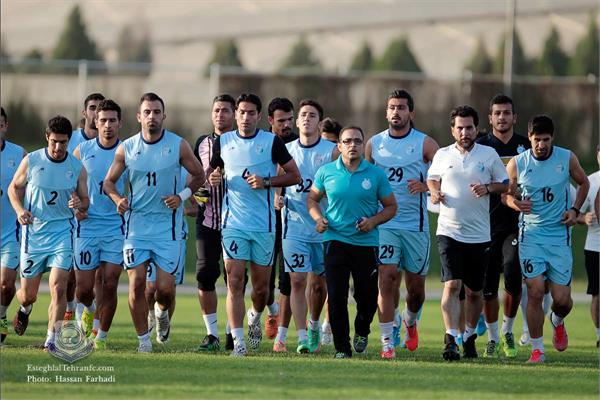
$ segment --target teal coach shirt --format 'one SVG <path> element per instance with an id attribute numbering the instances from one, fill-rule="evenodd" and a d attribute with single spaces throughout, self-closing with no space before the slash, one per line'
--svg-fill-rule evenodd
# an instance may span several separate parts
<path id="1" fill-rule="evenodd" d="M 326 193 L 328 204 L 324 217 L 329 221 L 328 229 L 324 232 L 323 241 L 335 240 L 359 246 L 379 246 L 378 228 L 366 233 L 357 230 L 356 223 L 361 217 L 373 217 L 379 210 L 379 199 L 389 196 L 393 192 L 383 170 L 363 159 L 355 172 L 349 172 L 340 157 L 335 161 L 322 166 L 316 173 L 314 184 L 319 191 Z"/>

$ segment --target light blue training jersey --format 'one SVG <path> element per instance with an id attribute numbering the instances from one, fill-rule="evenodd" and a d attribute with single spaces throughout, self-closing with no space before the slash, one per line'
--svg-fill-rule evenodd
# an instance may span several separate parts
<path id="1" fill-rule="evenodd" d="M 174 133 L 163 129 L 163 134 L 158 141 L 151 143 L 145 141 L 141 132 L 122 142 L 125 155 L 125 162 L 128 173 L 129 199 L 130 210 L 125 214 L 125 239 L 156 240 L 178 240 L 182 238 L 181 221 L 182 214 L 167 207 L 163 201 L 166 196 L 175 195 L 180 191 L 181 185 L 180 144 L 183 139 Z"/>
<path id="2" fill-rule="evenodd" d="M 84 128 L 81 128 L 73 131 L 70 140 L 69 138 L 68 149 L 67 147 L 69 154 L 70 152 L 71 155 L 78 145 L 89 140 L 94 139 L 89 137 L 85 134 Z"/>
<path id="3" fill-rule="evenodd" d="M 383 169 L 391 186 L 398 203 L 398 211 L 393 219 L 379 226 L 383 229 L 398 229 L 412 231 L 423 231 L 428 232 L 427 193 L 410 194 L 408 187 L 408 180 L 414 180 L 422 182 L 426 182 L 429 163 L 423 162 L 423 144 L 427 135 L 413 128 L 402 138 L 390 136 L 389 129 L 379 133 L 371 138 L 372 158 L 375 164 Z"/>
<path id="4" fill-rule="evenodd" d="M 284 203 L 284 208 L 282 209 L 283 223 L 283 239 L 293 239 L 300 240 L 304 242 L 322 242 L 322 234 L 316 232 L 315 228 L 316 224 L 308 212 L 307 203 L 307 198 L 313 184 L 317 170 L 323 165 L 332 161 L 332 154 L 337 145 L 329 141 L 319 138 L 313 145 L 305 146 L 297 139 L 285 145 L 295 161 L 302 177 L 302 182 L 297 185 L 286 188 Z"/>
<path id="5" fill-rule="evenodd" d="M 87 172 L 87 181 L 88 193 L 90 200 L 90 205 L 88 211 L 88 218 L 81 221 L 77 222 L 77 237 L 87 238 L 92 237 L 109 237 L 120 236 L 124 234 L 124 218 L 117 212 L 117 208 L 113 202 L 103 191 L 103 181 L 114 159 L 117 147 L 121 143 L 119 139 L 112 147 L 108 148 L 103 147 L 98 139 L 84 141 L 79 144 L 80 159 Z M 116 183 L 116 188 L 119 193 L 123 193 L 127 174 L 125 172 Z"/>
<path id="6" fill-rule="evenodd" d="M 0 169 L 1 181 L 0 185 L 1 209 L 1 238 L 2 246 L 9 242 L 19 242 L 20 226 L 17 220 L 17 217 L 12 207 L 8 197 L 8 188 L 23 157 L 24 149 L 16 144 L 4 140 L 1 150 L 0 157 Z"/>
<path id="7" fill-rule="evenodd" d="M 517 172 L 517 182 L 520 187 L 522 198 L 529 198 L 532 202 L 532 212 L 528 214 L 521 213 L 519 223 L 520 233 L 520 242 L 526 243 L 570 245 L 571 235 L 571 229 L 560 222 L 565 211 L 571 207 L 569 162 L 571 154 L 569 150 L 553 145 L 551 155 L 546 160 L 539 160 L 534 157 L 532 150 L 528 150 L 515 157 Z"/>
<path id="8" fill-rule="evenodd" d="M 58 250 L 72 248 L 72 240 L 68 243 L 64 241 L 65 235 L 70 235 L 73 239 L 74 229 L 74 212 L 67 206 L 72 194 L 76 191 L 78 178 L 82 168 L 82 163 L 77 159 L 68 153 L 64 160 L 58 161 L 51 159 L 46 148 L 28 154 L 27 184 L 24 202 L 25 208 L 33 214 L 33 223 L 25 226 L 23 232 L 24 249 L 26 253 L 50 251 L 54 252 Z"/>
<path id="9" fill-rule="evenodd" d="M 276 176 L 277 166 L 272 157 L 272 151 L 275 135 L 263 130 L 258 130 L 254 136 L 246 137 L 239 135 L 238 131 L 233 131 L 222 134 L 219 138 L 220 144 L 220 156 L 224 163 L 225 173 L 225 191 L 222 209 L 222 229 L 230 228 L 256 232 L 275 232 L 275 212 L 273 202 L 273 189 L 252 189 L 245 179 L 250 175 L 255 174 L 261 177 L 271 177 Z"/>

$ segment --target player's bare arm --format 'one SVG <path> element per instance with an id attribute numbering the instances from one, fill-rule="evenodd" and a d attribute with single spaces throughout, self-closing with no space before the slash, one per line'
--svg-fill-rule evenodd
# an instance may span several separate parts
<path id="1" fill-rule="evenodd" d="M 115 157 L 104 180 L 103 190 L 111 199 L 117 207 L 118 213 L 122 215 L 129 209 L 129 203 L 127 197 L 126 197 L 116 191 L 116 183 L 126 169 L 125 161 L 124 148 L 120 144 L 115 153 Z"/>
<path id="2" fill-rule="evenodd" d="M 180 144 L 180 164 L 189 172 L 189 178 L 186 182 L 186 186 L 180 193 L 163 197 L 163 200 L 166 206 L 171 209 L 176 209 L 188 199 L 203 185 L 206 180 L 203 168 L 201 164 L 195 156 L 188 142 L 183 139 Z"/>
<path id="3" fill-rule="evenodd" d="M 89 207 L 89 199 L 87 185 L 87 172 L 84 167 L 82 167 L 78 178 L 76 190 L 72 195 L 68 203 L 69 208 L 73 209 L 82 213 L 86 213 L 86 212 Z"/>
<path id="4" fill-rule="evenodd" d="M 364 158 L 369 162 L 373 164 L 374 164 L 374 161 L 372 155 L 372 143 L 370 138 L 366 143 L 365 146 Z M 337 150 L 337 145 L 336 148 Z"/>
<path id="5" fill-rule="evenodd" d="M 265 185 L 265 179 L 257 175 L 250 175 L 246 180 L 253 189 L 261 189 L 268 186 L 277 187 L 286 187 L 298 184 L 302 182 L 301 176 L 295 161 L 292 159 L 280 167 L 284 170 L 284 174 L 270 178 L 270 185 Z"/>
<path id="6" fill-rule="evenodd" d="M 435 140 L 430 137 L 426 137 L 423 144 L 423 161 L 426 163 L 430 163 L 439 148 L 439 146 Z M 418 180 L 411 179 L 407 180 L 409 193 L 413 195 L 426 192 L 429 190 L 426 182 L 422 182 Z"/>
<path id="7" fill-rule="evenodd" d="M 576 193 L 576 197 L 572 207 L 564 213 L 561 222 L 568 226 L 576 225 L 579 212 L 587 196 L 590 186 L 589 181 L 575 154 L 571 152 L 569 163 L 569 172 L 571 177 L 578 185 Z"/>
<path id="8" fill-rule="evenodd" d="M 506 193 L 502 198 L 502 202 L 511 208 L 517 211 L 525 213 L 530 213 L 532 208 L 532 202 L 528 199 L 523 199 L 517 198 L 517 190 L 518 186 L 517 177 L 517 171 L 516 164 L 514 156 L 509 162 L 506 167 L 508 176 L 509 178 L 508 189 Z"/>
<path id="9" fill-rule="evenodd" d="M 22 225 L 26 225 L 32 223 L 33 219 L 33 215 L 23 207 L 23 199 L 27 182 L 28 156 L 25 156 L 22 160 L 8 188 L 8 194 L 10 202 L 17 216 L 18 221 Z"/>
<path id="10" fill-rule="evenodd" d="M 313 219 L 316 223 L 316 228 L 317 232 L 321 233 L 325 231 L 328 227 L 328 223 L 327 219 L 323 217 L 319 203 L 323 197 L 324 197 L 325 193 L 320 191 L 313 185 L 307 197 L 307 207 L 310 214 Z"/>

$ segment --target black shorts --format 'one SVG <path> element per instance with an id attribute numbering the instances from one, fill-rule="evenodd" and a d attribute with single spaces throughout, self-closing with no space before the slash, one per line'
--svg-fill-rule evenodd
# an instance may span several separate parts
<path id="1" fill-rule="evenodd" d="M 588 279 L 587 294 L 594 295 L 599 295 L 599 283 L 600 275 L 599 277 L 600 264 L 599 266 L 600 261 L 599 252 L 584 250 L 585 260 L 585 266 Z"/>
<path id="2" fill-rule="evenodd" d="M 492 299 L 497 297 L 500 279 L 500 275 L 504 273 L 504 285 L 505 291 L 513 296 L 518 296 L 521 294 L 522 280 L 521 268 L 518 255 L 518 245 L 517 232 L 501 231 L 492 233 L 488 266 L 485 272 L 485 278 L 483 292 L 484 299 Z"/>
<path id="3" fill-rule="evenodd" d="M 220 260 L 222 251 L 221 240 L 221 231 L 209 228 L 203 225 L 197 228 L 198 233 L 196 240 L 196 278 L 199 290 L 208 291 L 215 291 L 215 284 L 221 273 Z"/>
<path id="4" fill-rule="evenodd" d="M 446 236 L 437 235 L 441 263 L 441 267 L 442 282 L 460 279 L 466 287 L 473 291 L 479 291 L 483 289 L 484 277 L 486 268 L 489 261 L 490 242 L 478 243 L 466 243 L 458 241 Z"/>

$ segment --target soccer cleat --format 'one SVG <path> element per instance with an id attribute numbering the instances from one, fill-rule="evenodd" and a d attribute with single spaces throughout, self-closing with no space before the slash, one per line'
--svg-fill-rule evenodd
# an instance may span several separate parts
<path id="1" fill-rule="evenodd" d="M 444 340 L 445 346 L 443 354 L 443 359 L 449 361 L 460 360 L 460 354 L 459 349 L 454 336 L 449 334 L 445 334 Z"/>
<path id="2" fill-rule="evenodd" d="M 257 350 L 260 346 L 262 339 L 262 331 L 261 327 L 260 320 L 258 320 L 253 324 L 248 324 L 248 344 L 249 348 L 253 350 Z"/>
<path id="3" fill-rule="evenodd" d="M 265 329 L 265 333 L 268 339 L 273 339 L 276 337 L 278 329 L 278 315 L 268 315 L 266 319 Z"/>
<path id="4" fill-rule="evenodd" d="M 22 336 L 25 332 L 27 328 L 29 320 L 29 314 L 27 314 L 23 312 L 19 309 L 15 315 L 15 316 L 12 322 L 14 330 L 17 335 Z"/>
<path id="5" fill-rule="evenodd" d="M 65 311 L 64 315 L 63 316 L 63 320 L 65 321 L 69 321 L 74 319 L 75 315 L 74 311 Z"/>
<path id="6" fill-rule="evenodd" d="M 219 338 L 214 336 L 215 335 L 206 335 L 203 340 L 201 344 L 198 346 L 197 351 L 203 352 L 210 351 L 216 351 L 220 350 L 220 342 Z"/>
<path id="7" fill-rule="evenodd" d="M 522 346 L 526 346 L 530 345 L 530 340 L 531 340 L 529 332 L 524 331 L 521 336 L 519 341 L 519 345 Z"/>
<path id="8" fill-rule="evenodd" d="M 320 351 L 321 343 L 321 330 L 319 329 L 314 330 L 309 328 L 308 333 L 308 345 L 311 353 L 317 353 Z"/>
<path id="9" fill-rule="evenodd" d="M 234 342 L 233 337 L 231 333 L 227 333 L 226 335 L 225 350 L 226 350 L 230 351 L 234 349 Z"/>
<path id="10" fill-rule="evenodd" d="M 302 340 L 301 342 L 300 340 L 296 350 L 296 352 L 299 354 L 306 354 L 310 353 L 310 348 L 308 342 L 308 340 Z"/>
<path id="11" fill-rule="evenodd" d="M 456 344 L 460 346 L 464 345 L 463 344 L 463 333 L 459 333 L 457 338 L 456 339 Z"/>
<path id="12" fill-rule="evenodd" d="M 416 322 L 411 326 L 405 325 L 406 332 L 405 343 L 406 347 L 410 352 L 415 351 L 418 347 L 419 338 L 418 335 L 417 324 Z"/>
<path id="13" fill-rule="evenodd" d="M 536 350 L 533 350 L 530 357 L 527 362 L 528 363 L 542 363 L 545 361 L 545 357 L 543 352 L 538 349 L 534 349 Z"/>
<path id="14" fill-rule="evenodd" d="M 95 338 L 94 341 L 94 346 L 95 350 L 106 350 L 107 348 L 106 340 L 105 338 L 103 339 Z"/>
<path id="15" fill-rule="evenodd" d="M 48 343 L 44 343 L 43 352 L 53 353 L 57 351 L 56 346 L 54 342 L 50 342 Z"/>
<path id="16" fill-rule="evenodd" d="M 504 335 L 503 335 L 501 339 L 502 343 L 502 349 L 506 357 L 511 358 L 517 357 L 518 351 L 515 345 L 513 333 L 509 332 Z"/>
<path id="17" fill-rule="evenodd" d="M 394 359 L 395 357 L 395 350 L 394 346 L 390 345 L 383 345 L 381 352 L 380 350 L 380 355 L 382 359 Z"/>
<path id="18" fill-rule="evenodd" d="M 5 340 L 8 334 L 8 322 L 6 318 L 2 318 L 1 320 L 0 318 L 0 343 L 3 343 Z"/>
<path id="19" fill-rule="evenodd" d="M 337 359 L 348 359 L 352 357 L 351 353 L 341 352 L 337 352 L 334 354 L 334 358 Z"/>
<path id="20" fill-rule="evenodd" d="M 231 353 L 230 356 L 235 357 L 245 357 L 247 354 L 247 352 L 245 344 L 242 340 L 240 343 L 235 343 L 234 348 Z"/>
<path id="21" fill-rule="evenodd" d="M 478 356 L 477 349 L 476 351 L 475 341 L 477 337 L 477 334 L 472 334 L 468 339 L 464 340 L 463 345 L 463 357 L 466 358 L 477 358 Z"/>
<path id="22" fill-rule="evenodd" d="M 485 358 L 494 358 L 499 357 L 499 347 L 496 341 L 491 340 L 487 342 L 487 343 L 485 351 L 483 354 L 484 359 Z"/>
<path id="23" fill-rule="evenodd" d="M 96 337 L 98 333 L 98 329 L 94 328 L 93 328 L 91 332 L 91 334 L 90 338 L 94 338 Z"/>
<path id="24" fill-rule="evenodd" d="M 478 336 L 479 337 L 483 336 L 486 332 L 487 331 L 487 327 L 485 321 L 485 319 L 483 314 L 482 312 L 479 317 L 476 328 L 476 333 Z"/>
<path id="25" fill-rule="evenodd" d="M 355 352 L 360 354 L 365 352 L 367 348 L 368 342 L 368 337 L 365 337 L 358 335 L 355 334 L 353 341 L 353 345 Z"/>
<path id="26" fill-rule="evenodd" d="M 152 344 L 149 339 L 148 341 L 140 342 L 138 346 L 137 351 L 139 353 L 152 353 Z"/>
<path id="27" fill-rule="evenodd" d="M 85 308 L 82 315 L 82 319 L 81 324 L 84 331 L 85 335 L 89 337 L 92 333 L 94 316 L 95 313 L 91 312 L 88 312 Z"/>
<path id="28" fill-rule="evenodd" d="M 568 337 L 564 323 L 555 327 L 553 325 L 553 336 L 552 340 L 554 347 L 557 351 L 561 352 L 566 350 L 568 346 Z"/>
<path id="29" fill-rule="evenodd" d="M 170 323 L 169 319 L 168 312 L 164 312 L 162 317 L 159 317 L 159 314 L 162 313 L 157 303 L 155 303 L 156 326 L 157 328 L 156 334 L 156 338 L 157 342 L 163 344 L 167 342 L 169 338 L 170 330 Z"/>
<path id="30" fill-rule="evenodd" d="M 273 347 L 273 351 L 276 352 L 284 353 L 287 352 L 286 344 L 284 342 L 277 340 L 274 343 Z"/>
<path id="31" fill-rule="evenodd" d="M 401 336 L 401 330 L 400 326 L 393 325 L 392 332 L 392 340 L 394 347 L 400 346 L 402 341 Z"/>
<path id="32" fill-rule="evenodd" d="M 321 345 L 329 345 L 333 343 L 333 336 L 330 328 L 326 329 L 321 329 Z"/>

